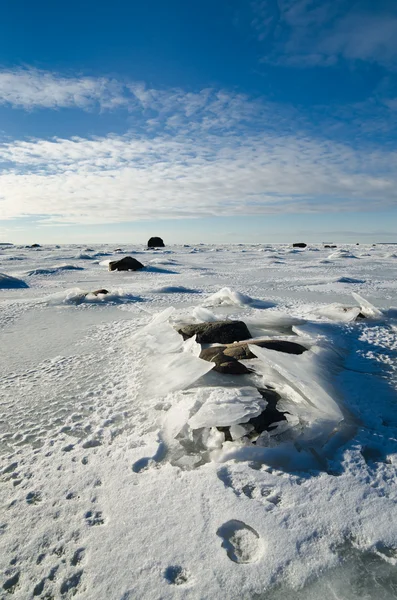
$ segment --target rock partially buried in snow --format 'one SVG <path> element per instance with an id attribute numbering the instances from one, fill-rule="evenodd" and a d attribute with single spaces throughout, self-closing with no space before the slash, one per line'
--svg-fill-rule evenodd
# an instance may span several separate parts
<path id="1" fill-rule="evenodd" d="M 277 351 L 291 354 L 299 355 L 308 350 L 306 347 L 298 343 L 285 340 L 254 340 L 232 344 L 225 347 L 224 352 L 226 355 L 231 356 L 239 360 L 256 358 L 249 349 L 248 344 L 251 344 Z"/>
<path id="2" fill-rule="evenodd" d="M 113 261 L 109 262 L 109 270 L 112 271 L 135 271 L 144 268 L 144 265 L 134 258 L 130 257 L 126 257 L 117 261 Z"/>
<path id="3" fill-rule="evenodd" d="M 92 295 L 96 296 L 100 295 L 104 295 L 109 294 L 109 291 L 105 289 L 99 289 L 89 293 L 93 294 Z"/>
<path id="4" fill-rule="evenodd" d="M 197 343 L 218 343 L 227 344 L 244 340 L 246 340 L 252 337 L 245 323 L 241 321 L 218 321 L 214 322 L 182 325 L 178 330 L 185 340 L 195 335 Z"/>
<path id="5" fill-rule="evenodd" d="M 217 357 L 222 356 L 226 361 L 229 357 L 237 361 L 242 360 L 253 359 L 257 357 L 250 351 L 248 344 L 251 344 L 277 351 L 292 354 L 299 355 L 308 350 L 306 347 L 297 343 L 284 340 L 254 340 L 256 339 L 244 342 L 240 342 L 228 345 L 218 346 L 208 348 L 201 350 L 200 358 L 218 363 Z"/>
<path id="6" fill-rule="evenodd" d="M 160 237 L 151 237 L 148 242 L 148 248 L 156 248 L 165 247 L 165 245 L 163 241 Z"/>
<path id="7" fill-rule="evenodd" d="M 237 375 L 247 374 L 251 372 L 251 370 L 241 363 L 235 358 L 231 356 L 227 356 L 222 350 L 226 346 L 219 346 L 202 350 L 200 354 L 200 358 L 207 361 L 215 363 L 214 371 L 216 371 L 224 374 Z"/>
<path id="8" fill-rule="evenodd" d="M 296 248 L 303 248 L 307 247 L 307 244 L 305 243 L 293 243 L 293 247 Z"/>
<path id="9" fill-rule="evenodd" d="M 8 289 L 27 288 L 29 287 L 27 283 L 26 283 L 22 280 L 3 273 L 0 273 L 0 289 Z"/>

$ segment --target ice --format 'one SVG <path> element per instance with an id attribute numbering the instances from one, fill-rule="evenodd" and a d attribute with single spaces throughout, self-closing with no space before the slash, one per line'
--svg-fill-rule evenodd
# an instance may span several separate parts
<path id="1" fill-rule="evenodd" d="M 197 306 L 193 309 L 192 313 L 193 317 L 199 322 L 215 322 L 218 320 L 222 320 L 223 318 L 222 316 L 216 315 L 212 312 L 205 308 L 201 306 Z"/>
<path id="2" fill-rule="evenodd" d="M 22 280 L 18 278 L 8 275 L 4 273 L 0 273 L 0 289 L 8 289 L 29 288 L 28 284 Z"/>
<path id="3" fill-rule="evenodd" d="M 256 388 L 246 387 L 240 388 L 207 388 L 208 395 L 203 405 L 196 414 L 189 419 L 188 423 L 192 429 L 197 429 L 205 427 L 226 426 L 247 422 L 251 418 L 259 415 L 266 407 L 266 402 Z"/>
<path id="4" fill-rule="evenodd" d="M 361 311 L 360 307 L 348 306 L 336 303 L 330 305 L 322 307 L 317 308 L 313 312 L 319 315 L 335 321 L 346 322 L 344 323 L 352 322 L 356 320 Z"/>
<path id="5" fill-rule="evenodd" d="M 335 373 L 335 365 L 329 352 L 321 348 L 314 352 L 314 348 L 300 356 L 288 355 L 253 345 L 249 345 L 250 351 L 282 376 L 286 383 L 299 393 L 314 410 L 315 417 L 338 422 L 343 419 L 343 414 L 334 396 L 337 392 L 333 391 L 330 374 Z"/>
<path id="6" fill-rule="evenodd" d="M 364 298 L 355 292 L 351 292 L 353 297 L 358 303 L 360 307 L 362 313 L 366 316 L 372 318 L 378 318 L 383 316 L 382 311 L 378 309 L 368 301 Z"/>
<path id="7" fill-rule="evenodd" d="M 170 392 L 185 389 L 194 383 L 201 377 L 213 369 L 214 363 L 205 361 L 187 352 L 166 355 L 158 355 L 151 358 L 148 362 L 145 373 L 146 382 L 143 386 L 146 394 L 150 396 L 164 396 Z"/>

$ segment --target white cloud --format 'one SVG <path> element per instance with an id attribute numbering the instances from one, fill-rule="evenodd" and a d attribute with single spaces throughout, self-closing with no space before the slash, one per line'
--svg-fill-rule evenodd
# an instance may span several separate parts
<path id="1" fill-rule="evenodd" d="M 223 90 L 205 89 L 194 92 L 177 89 L 150 89 L 142 83 L 120 82 L 107 78 L 67 77 L 35 70 L 0 72 L 0 101 L 23 109 L 75 107 L 85 110 L 122 106 L 130 112 L 134 131 L 125 135 L 88 138 L 19 140 L 0 144 L 0 162 L 4 164 L 0 176 L 0 221 L 23 217 L 63 224 L 119 223 L 144 219 L 239 215 L 291 212 L 357 211 L 389 208 L 396 205 L 397 161 L 395 152 L 368 149 L 356 150 L 346 144 L 336 143 L 295 131 L 305 131 L 304 123 L 293 109 Z"/>
<path id="2" fill-rule="evenodd" d="M 9 165 L 0 176 L 0 220 L 20 217 L 45 217 L 49 223 L 118 223 L 145 219 L 243 215 L 290 212 L 318 212 L 387 209 L 397 205 L 397 155 L 389 152 L 356 152 L 347 146 L 308 138 L 270 134 L 254 134 L 242 137 L 227 135 L 200 134 L 148 137 L 128 135 L 88 139 L 83 138 L 13 142 L 0 146 L 0 159 Z"/>
<path id="3" fill-rule="evenodd" d="M 95 105 L 103 109 L 111 109 L 127 103 L 123 93 L 123 87 L 118 81 L 103 77 L 99 78 L 87 77 L 65 77 L 54 73 L 33 69 L 0 70 L 0 104 L 8 104 L 15 108 L 21 108 L 30 110 L 38 107 L 55 109 L 65 107 L 76 107 L 86 110 L 92 109 Z"/>

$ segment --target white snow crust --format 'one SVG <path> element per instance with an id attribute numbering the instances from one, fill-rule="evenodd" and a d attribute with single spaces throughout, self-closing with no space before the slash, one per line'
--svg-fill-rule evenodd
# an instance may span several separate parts
<path id="1" fill-rule="evenodd" d="M 397 268 L 395 245 L 342 245 L 332 254 L 320 244 L 296 251 L 288 244 L 170 246 L 160 251 L 146 251 L 142 246 L 124 245 L 125 253 L 107 245 L 41 246 L 40 251 L 24 246 L 1 247 L 0 257 L 0 311 L 0 597 L 16 599 L 197 600 L 390 600 L 397 597 Z M 244 363 L 253 369 L 248 375 L 225 375 L 214 371 L 214 363 L 199 359 L 201 348 L 194 336 L 186 341 L 176 332 L 179 324 L 230 320 L 244 320 L 253 338 L 296 342 L 308 350 L 297 356 L 249 344 L 255 358 Z M 250 422 L 271 406 L 257 389 L 271 388 L 281 397 L 276 406 L 286 417 L 253 441 Z M 109 272 L 104 267 L 110 260 L 140 253 L 148 268 L 133 273 Z M 102 288 L 110 293 L 93 295 Z"/>

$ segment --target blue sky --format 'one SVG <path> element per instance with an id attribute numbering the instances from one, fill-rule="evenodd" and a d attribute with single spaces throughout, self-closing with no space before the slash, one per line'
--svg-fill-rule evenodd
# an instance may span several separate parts
<path id="1" fill-rule="evenodd" d="M 0 22 L 0 241 L 29 242 L 143 242 L 151 235 L 162 235 L 167 242 L 278 242 L 304 237 L 307 241 L 397 241 L 397 3 L 393 0 L 263 0 L 171 1 L 92 0 L 60 2 L 22 0 L 3 4 Z"/>

